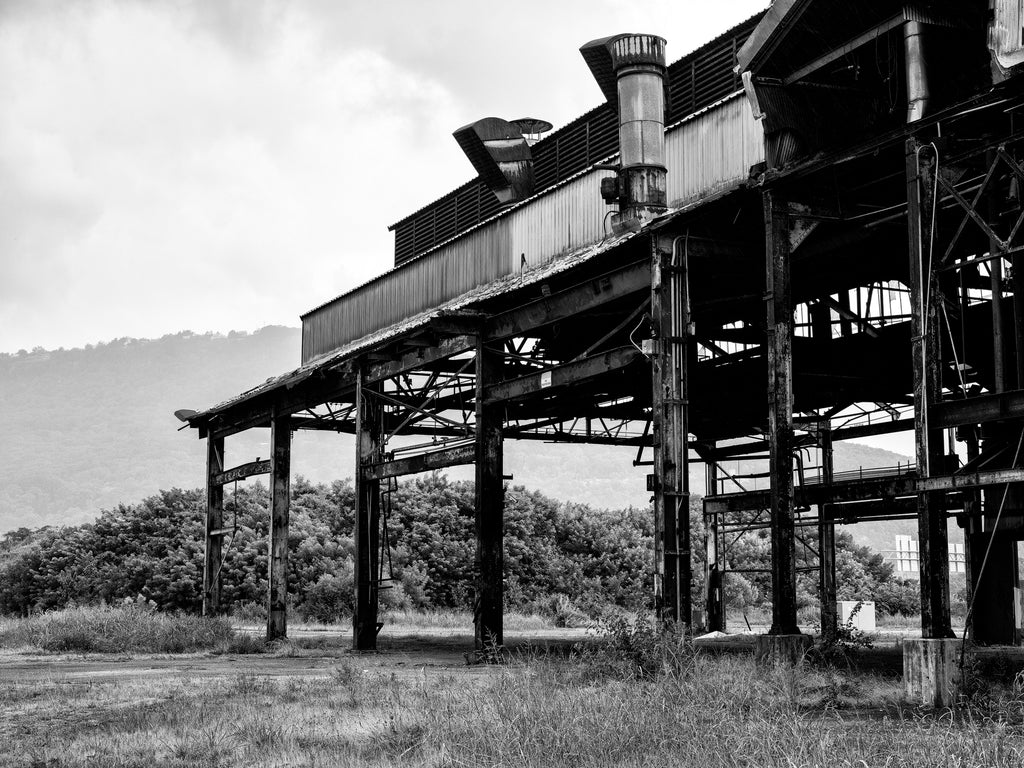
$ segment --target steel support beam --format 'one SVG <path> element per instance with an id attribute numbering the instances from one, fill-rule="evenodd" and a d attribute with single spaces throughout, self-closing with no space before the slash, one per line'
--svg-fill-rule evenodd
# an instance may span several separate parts
<path id="1" fill-rule="evenodd" d="M 906 143 L 906 171 L 908 206 L 909 285 L 911 296 L 911 325 L 915 422 L 915 451 L 919 478 L 926 482 L 943 465 L 943 431 L 928 421 L 929 408 L 940 401 L 942 355 L 939 308 L 942 298 L 932 250 L 932 205 L 934 198 L 934 159 L 927 156 L 918 142 L 912 138 Z M 925 639 L 952 637 L 949 600 L 947 523 L 942 493 L 929 492 L 926 485 L 918 484 L 918 520 L 922 617 L 922 634 Z"/>
<path id="2" fill-rule="evenodd" d="M 485 324 L 485 336 L 490 342 L 520 335 L 568 318 L 587 313 L 604 304 L 649 289 L 650 278 L 647 262 L 636 262 L 616 271 L 534 301 L 494 317 Z"/>
<path id="3" fill-rule="evenodd" d="M 285 639 L 287 634 L 288 541 L 290 501 L 290 469 L 291 431 L 288 416 L 274 417 L 271 427 L 271 478 L 270 482 L 271 508 L 267 640 L 271 641 Z"/>
<path id="4" fill-rule="evenodd" d="M 577 361 L 556 366 L 549 369 L 508 381 L 494 384 L 486 389 L 485 397 L 488 404 L 492 404 L 529 397 L 547 390 L 569 386 L 624 369 L 641 357 L 640 353 L 632 347 L 624 347 Z"/>
<path id="5" fill-rule="evenodd" d="M 796 593 L 793 462 L 794 434 L 793 420 L 792 355 L 793 316 L 790 269 L 790 220 L 788 203 L 775 189 L 764 193 L 763 198 L 766 245 L 765 255 L 766 267 L 768 375 L 768 436 L 770 449 L 773 612 L 770 634 L 798 635 Z"/>
<path id="6" fill-rule="evenodd" d="M 1024 419 L 1024 388 L 1016 390 L 991 393 L 972 397 L 965 399 L 948 401 L 932 406 L 929 417 L 933 428 L 949 428 L 1012 419 Z"/>
<path id="7" fill-rule="evenodd" d="M 360 651 L 375 650 L 378 631 L 378 602 L 379 586 L 378 579 L 380 535 L 380 480 L 368 477 L 367 467 L 380 463 L 383 407 L 379 398 L 372 396 L 365 372 L 361 369 L 357 375 L 355 398 L 357 424 L 356 429 L 355 514 L 354 540 L 355 544 L 355 602 L 353 620 L 353 648 Z"/>
<path id="8" fill-rule="evenodd" d="M 836 482 L 829 488 L 821 484 L 803 486 L 796 491 L 796 503 L 802 506 L 851 504 L 881 500 L 889 502 L 927 492 L 947 493 L 953 491 L 964 491 L 1011 483 L 1024 482 L 1024 468 L 1010 468 L 1006 469 L 938 476 L 922 479 L 918 479 L 912 475 L 882 477 Z M 732 493 L 706 498 L 704 503 L 706 512 L 723 513 L 764 509 L 770 505 L 770 491 L 758 490 L 744 493 Z M 840 512 L 836 510 L 835 519 L 842 518 Z"/>
<path id="9" fill-rule="evenodd" d="M 503 508 L 504 496 L 503 463 L 502 407 L 486 400 L 485 391 L 501 379 L 501 355 L 480 341 L 477 347 L 476 376 L 475 515 L 477 583 L 474 616 L 476 648 L 481 649 L 503 645 Z"/>
<path id="10" fill-rule="evenodd" d="M 380 480 L 425 472 L 449 467 L 475 463 L 476 449 L 473 443 L 442 449 L 366 466 L 363 471 L 365 480 Z"/>
<path id="11" fill-rule="evenodd" d="M 202 613 L 205 616 L 215 616 L 221 612 L 221 569 L 223 556 L 222 547 L 223 538 L 216 532 L 223 528 L 223 504 L 224 496 L 223 485 L 215 480 L 223 472 L 224 458 L 224 439 L 211 436 L 207 441 L 207 494 Z"/>
<path id="12" fill-rule="evenodd" d="M 253 476 L 261 474 L 267 474 L 271 472 L 271 460 L 261 460 L 247 463 L 219 473 L 214 476 L 211 480 L 213 484 L 221 486 Z"/>

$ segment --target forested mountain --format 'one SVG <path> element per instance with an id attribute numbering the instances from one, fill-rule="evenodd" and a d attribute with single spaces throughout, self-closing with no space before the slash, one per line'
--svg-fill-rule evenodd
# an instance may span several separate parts
<path id="1" fill-rule="evenodd" d="M 0 354 L 0 421 L 4 426 L 4 439 L 0 441 L 0 533 L 17 527 L 80 523 L 94 518 L 102 509 L 138 501 L 163 488 L 195 488 L 203 485 L 204 447 L 192 431 L 182 431 L 172 412 L 179 408 L 205 408 L 299 365 L 300 331 L 294 328 L 267 327 L 253 333 L 195 334 L 188 331 L 154 340 L 121 339 L 80 349 Z M 649 467 L 633 468 L 634 451 L 624 448 L 508 442 L 506 449 L 506 470 L 519 483 L 558 499 L 608 508 L 646 507 L 645 477 Z M 315 482 L 327 482 L 352 476 L 353 446 L 350 435 L 297 434 L 293 470 Z M 893 464 L 906 458 L 860 445 L 839 444 L 836 457 L 837 470 Z M 266 431 L 258 430 L 227 440 L 228 465 L 269 456 Z M 879 550 L 891 545 L 892 533 L 863 525 L 853 530 Z M 466 468 L 449 472 L 455 480 L 472 477 Z M 694 490 L 702 489 L 702 472 L 693 472 Z"/>

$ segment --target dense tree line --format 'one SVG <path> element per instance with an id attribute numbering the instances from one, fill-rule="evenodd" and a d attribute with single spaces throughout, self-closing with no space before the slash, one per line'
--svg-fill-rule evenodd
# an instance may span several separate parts
<path id="1" fill-rule="evenodd" d="M 92 524 L 13 531 L 0 540 L 0 612 L 22 614 L 65 606 L 143 598 L 166 610 L 198 611 L 201 603 L 204 492 L 175 489 L 103 512 Z M 601 510 L 556 500 L 515 486 L 506 491 L 505 521 L 506 607 L 550 613 L 568 609 L 592 615 L 611 604 L 633 612 L 647 606 L 652 592 L 653 519 L 649 509 Z M 398 485 L 386 505 L 391 556 L 381 597 L 385 606 L 403 608 L 467 608 L 473 601 L 473 486 L 435 474 Z M 301 479 L 293 483 L 289 538 L 290 597 L 294 607 L 311 620 L 337 620 L 350 614 L 352 608 L 354 499 L 350 481 L 315 485 Z M 227 493 L 225 519 L 232 532 L 224 539 L 223 599 L 234 610 L 260 610 L 267 591 L 266 557 L 269 519 L 266 487 L 258 483 Z M 887 612 L 915 612 L 916 584 L 894 579 L 891 566 L 866 547 L 855 547 L 848 534 L 840 534 L 837 557 L 841 597 L 876 599 Z M 727 593 L 734 607 L 764 606 L 770 593 L 765 575 L 729 575 Z M 750 536 L 734 545 L 729 554 L 732 567 L 765 567 L 769 549 L 767 537 Z M 699 604 L 703 590 L 703 528 L 698 500 L 691 510 L 695 558 L 694 599 Z M 813 580 L 802 581 L 801 600 L 806 606 L 815 603 Z"/>

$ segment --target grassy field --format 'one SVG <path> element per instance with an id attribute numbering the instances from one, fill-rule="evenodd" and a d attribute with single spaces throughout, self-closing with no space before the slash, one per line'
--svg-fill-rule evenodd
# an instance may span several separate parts
<path id="1" fill-rule="evenodd" d="M 356 659 L 340 659 L 328 675 L 269 678 L 251 670 L 220 679 L 177 679 L 65 683 L 60 680 L 0 684 L 0 729 L 7 752 L 0 760 L 2 766 L 432 766 L 494 765 L 504 766 L 1018 766 L 1024 758 L 1019 701 L 1009 697 L 986 707 L 930 715 L 902 704 L 896 681 L 825 673 L 756 673 L 748 657 L 693 657 L 683 669 L 642 680 L 598 673 L 580 660 L 534 660 L 493 668 L 486 674 L 366 673 Z"/>
<path id="2" fill-rule="evenodd" d="M 972 695 L 951 711 L 929 712 L 905 702 L 899 679 L 830 668 L 765 671 L 756 669 L 749 655 L 700 652 L 672 637 L 661 638 L 642 626 L 622 623 L 597 642 L 521 650 L 492 665 L 465 665 L 457 653 L 439 654 L 412 642 L 383 654 L 353 655 L 337 631 L 316 643 L 246 655 L 230 653 L 214 642 L 210 651 L 171 657 L 138 653 L 43 654 L 27 645 L 0 653 L 0 766 L 117 768 L 167 766 L 557 766 L 830 766 L 957 766 L 1024 766 L 1024 691 L 1019 684 L 974 680 Z M 10 621 L 0 627 L 0 641 L 28 631 L 31 625 Z M 419 623 L 435 628 L 444 621 L 434 616 Z"/>

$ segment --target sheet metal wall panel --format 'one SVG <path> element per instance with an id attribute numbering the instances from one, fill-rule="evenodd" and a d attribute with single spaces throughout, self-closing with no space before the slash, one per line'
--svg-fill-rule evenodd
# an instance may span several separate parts
<path id="1" fill-rule="evenodd" d="M 750 167 L 764 160 L 764 141 L 762 124 L 754 119 L 749 103 L 741 94 L 736 94 L 718 105 L 694 116 L 666 134 L 667 193 L 670 204 L 676 206 L 722 189 L 747 179 Z"/>
<path id="2" fill-rule="evenodd" d="M 600 195 L 600 178 L 614 174 L 608 171 L 589 171 L 540 197 L 347 294 L 305 316 L 303 323 L 303 362 L 418 313 L 434 308 L 472 289 L 519 270 L 524 256 L 528 267 L 541 265 L 568 251 L 597 242 L 604 237 L 607 215 L 615 209 L 605 204 Z M 762 125 L 754 119 L 747 100 L 739 93 L 676 126 L 665 135 L 669 201 L 676 205 L 745 181 L 751 165 L 764 160 Z"/>
<path id="3" fill-rule="evenodd" d="M 570 250 L 597 242 L 605 236 L 604 224 L 607 214 L 615 209 L 605 204 L 600 195 L 600 178 L 615 175 L 607 171 L 591 171 L 530 204 L 516 210 L 510 217 L 511 258 L 510 271 L 519 269 L 524 256 L 528 267 L 543 264 Z"/>

